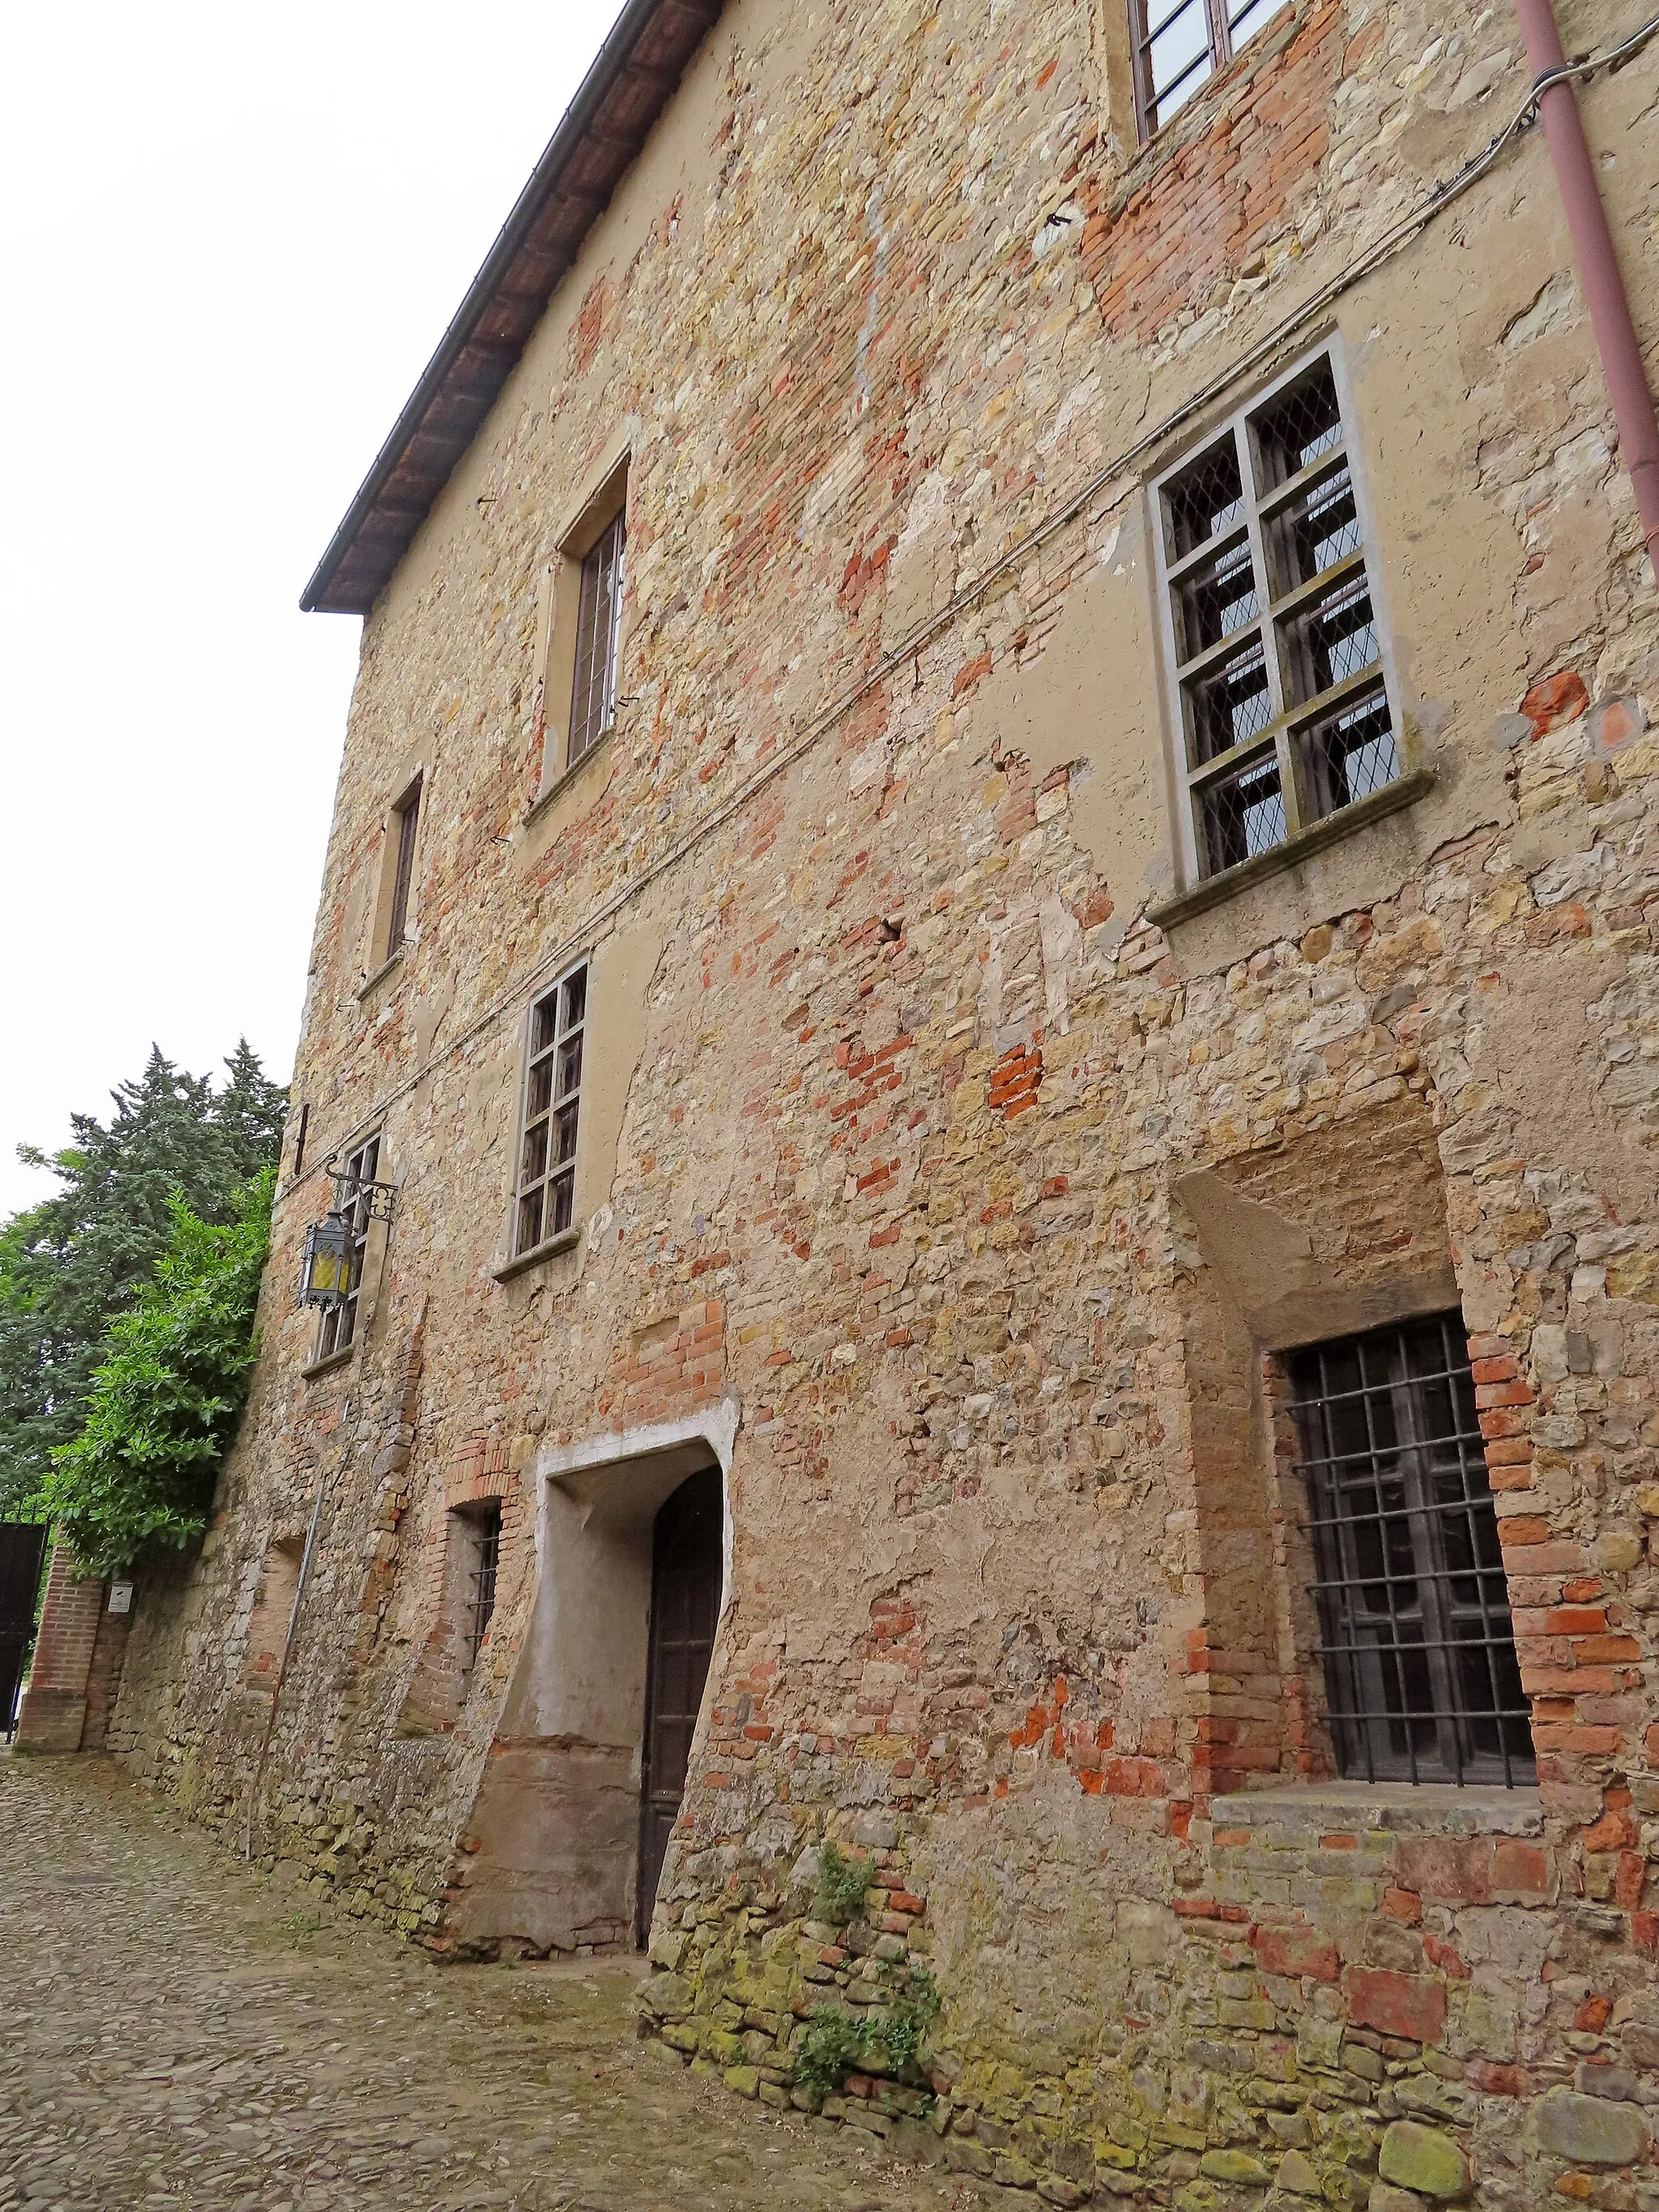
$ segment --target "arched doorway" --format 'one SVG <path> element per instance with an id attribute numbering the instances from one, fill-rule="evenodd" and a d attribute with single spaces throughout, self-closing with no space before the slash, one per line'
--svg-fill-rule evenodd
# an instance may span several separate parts
<path id="1" fill-rule="evenodd" d="M 641 1945 L 647 1943 L 656 1893 L 684 1794 L 693 1735 L 707 1680 L 719 1618 L 722 1579 L 723 1510 L 720 1473 L 712 1467 L 690 1477 L 659 1509 L 653 1529 L 636 1929 Z"/>

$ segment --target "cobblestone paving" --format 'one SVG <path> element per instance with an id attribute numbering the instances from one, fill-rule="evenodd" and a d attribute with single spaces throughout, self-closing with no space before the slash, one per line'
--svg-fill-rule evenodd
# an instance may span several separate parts
<path id="1" fill-rule="evenodd" d="M 775 2212 L 968 2212 L 983 2196 L 948 2178 L 885 2165 L 681 2070 L 662 2047 L 634 2040 L 631 1961 L 520 1968 L 439 1967 L 413 1948 L 319 1910 L 286 1881 L 251 1872 L 211 1840 L 175 1821 L 106 1761 L 20 1759 L 0 1753 L 0 2208 L 39 2212 L 187 2206 L 222 2212 L 313 2212 L 313 2208 L 524 2208 L 524 2212 L 651 2212 L 678 2206 Z"/>

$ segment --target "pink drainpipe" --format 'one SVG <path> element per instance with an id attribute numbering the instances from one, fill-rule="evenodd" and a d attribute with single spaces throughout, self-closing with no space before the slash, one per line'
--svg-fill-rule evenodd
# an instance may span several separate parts
<path id="1" fill-rule="evenodd" d="M 1540 112 L 1573 241 L 1581 280 L 1617 422 L 1620 448 L 1630 474 L 1649 556 L 1659 577 L 1659 428 L 1630 307 L 1571 82 L 1565 79 L 1547 89 L 1540 97 Z M 1516 0 L 1516 11 L 1535 80 L 1566 64 L 1551 0 Z"/>

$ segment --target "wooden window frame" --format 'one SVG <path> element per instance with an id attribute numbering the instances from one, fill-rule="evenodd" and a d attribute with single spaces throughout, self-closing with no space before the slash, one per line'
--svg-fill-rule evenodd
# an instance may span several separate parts
<path id="1" fill-rule="evenodd" d="M 377 1132 L 360 1143 L 348 1157 L 342 1177 L 340 1196 L 349 1230 L 347 1295 L 339 1304 L 322 1309 L 313 1366 L 347 1352 L 356 1341 L 359 1303 L 373 1206 L 372 1194 L 366 1188 L 377 1182 L 382 1133 Z"/>
<path id="2" fill-rule="evenodd" d="M 626 453 L 609 464 L 602 479 L 559 537 L 556 553 L 542 577 L 543 606 L 538 647 L 538 693 L 542 755 L 540 798 L 544 798 L 598 752 L 613 727 L 618 705 L 627 592 L 629 458 Z"/>
<path id="3" fill-rule="evenodd" d="M 385 818 L 368 968 L 370 984 L 401 953 L 410 940 L 411 913 L 416 904 L 417 868 L 426 771 L 415 768 Z"/>
<path id="4" fill-rule="evenodd" d="M 1400 709 L 1396 672 L 1375 556 L 1376 536 L 1355 438 L 1354 414 L 1339 348 L 1333 337 L 1250 397 L 1152 481 L 1152 536 L 1177 811 L 1177 843 L 1185 887 L 1224 876 L 1293 841 L 1301 832 L 1406 777 L 1414 764 Z M 1261 431 L 1280 409 L 1324 377 L 1335 398 L 1337 436 L 1310 463 L 1273 481 Z M 1300 505 L 1346 490 L 1352 507 L 1353 550 L 1291 584 L 1285 577 Z M 1373 633 L 1376 655 L 1340 679 L 1316 689 L 1307 641 L 1317 614 L 1340 615 L 1341 593 L 1370 611 L 1355 634 Z M 1236 516 L 1198 544 L 1182 545 L 1174 492 L 1231 454 L 1240 493 Z M 1209 750 L 1200 727 L 1200 700 L 1225 701 L 1224 677 L 1257 674 L 1243 665 L 1257 649 L 1266 690 L 1264 719 L 1237 742 Z M 1244 851 L 1224 860 L 1223 792 L 1255 775 L 1257 790 L 1275 769 L 1284 819 L 1280 833 L 1253 846 L 1244 821 Z M 1207 572 L 1223 583 L 1222 562 L 1237 558 L 1250 580 L 1254 611 L 1189 651 L 1188 612 Z M 1359 731 L 1371 714 L 1371 734 L 1349 757 L 1389 740 L 1392 766 L 1364 791 L 1340 795 L 1322 732 L 1340 745 L 1345 728 Z"/>
<path id="5" fill-rule="evenodd" d="M 581 1097 L 590 1012 L 592 963 L 586 957 L 573 963 L 532 1003 L 527 1024 L 513 1200 L 512 1257 L 516 1261 L 572 1237 L 580 1228 L 575 1212 Z M 574 1060 L 574 1079 L 568 1073 Z"/>
<path id="6" fill-rule="evenodd" d="M 566 752 L 566 766 L 574 767 L 606 733 L 614 721 L 617 670 L 626 571 L 626 509 L 619 508 L 581 560 L 572 694 Z"/>
<path id="7" fill-rule="evenodd" d="M 388 955 L 403 943 L 407 936 L 409 915 L 423 779 L 418 774 L 393 809 L 397 834 L 386 948 Z"/>
<path id="8" fill-rule="evenodd" d="M 1279 0 L 1264 21 L 1249 31 L 1242 42 L 1236 39 L 1236 18 L 1242 18 L 1259 0 L 1245 0 L 1235 9 L 1227 0 L 1128 0 L 1131 65 L 1138 132 L 1143 143 L 1152 138 L 1234 60 L 1237 53 L 1268 28 L 1291 0 Z M 1167 114 L 1159 112 L 1164 100 L 1199 67 L 1196 58 L 1185 76 L 1160 94 L 1152 82 L 1152 42 L 1190 6 L 1202 11 L 1208 42 L 1208 67 Z"/>

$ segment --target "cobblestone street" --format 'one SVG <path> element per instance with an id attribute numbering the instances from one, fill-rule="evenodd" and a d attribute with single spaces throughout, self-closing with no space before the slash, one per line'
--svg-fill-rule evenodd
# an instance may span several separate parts
<path id="1" fill-rule="evenodd" d="M 865 2159 L 681 2070 L 660 2045 L 635 2041 L 631 1960 L 552 1966 L 439 1968 L 416 1950 L 314 1908 L 286 1882 L 251 1873 L 100 1760 L 0 1756 L 0 2206 L 38 2212 L 166 2205 L 236 2212 L 300 2212 L 300 2208 L 526 2207 L 526 2212 L 646 2212 L 669 2206 L 963 2212 L 981 2198 L 958 2182 Z"/>

